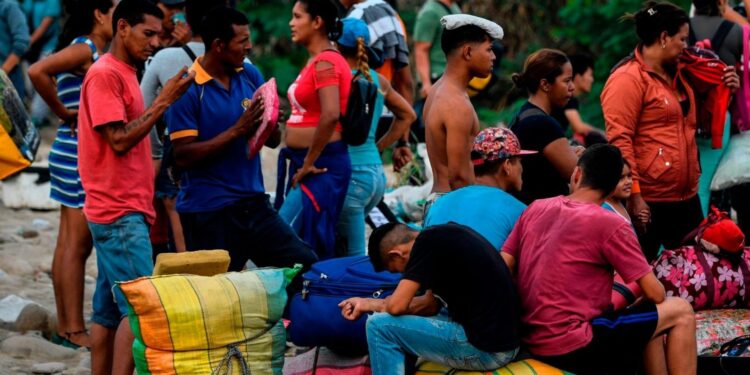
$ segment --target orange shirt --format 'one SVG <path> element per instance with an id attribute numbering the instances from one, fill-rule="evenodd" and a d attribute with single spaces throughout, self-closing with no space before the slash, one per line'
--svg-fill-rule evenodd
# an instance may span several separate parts
<path id="1" fill-rule="evenodd" d="M 617 68 L 610 76 L 601 95 L 601 100 L 605 121 L 607 137 L 611 143 L 618 147 L 631 167 L 634 181 L 633 193 L 640 191 L 645 201 L 662 202 L 671 202 L 689 199 L 697 193 L 700 170 L 696 140 L 696 106 L 692 89 L 679 73 L 674 83 L 668 83 L 644 63 L 640 51 L 636 49 L 634 58 Z M 683 91 L 690 108 L 687 113 L 683 113 L 678 94 Z"/>

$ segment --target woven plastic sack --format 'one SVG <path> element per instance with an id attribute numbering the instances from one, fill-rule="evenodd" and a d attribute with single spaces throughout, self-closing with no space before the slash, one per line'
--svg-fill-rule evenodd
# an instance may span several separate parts
<path id="1" fill-rule="evenodd" d="M 40 143 L 40 135 L 32 123 L 21 99 L 12 83 L 6 74 L 0 70 L 0 180 L 5 178 L 29 166 L 33 161 Z"/>
<path id="2" fill-rule="evenodd" d="M 746 131 L 732 136 L 729 141 L 728 147 L 721 160 L 714 174 L 711 184 L 711 191 L 719 191 L 737 185 L 750 182 L 750 151 L 750 131 Z"/>
<path id="3" fill-rule="evenodd" d="M 263 146 L 271 134 L 277 126 L 279 111 L 279 100 L 275 78 L 272 78 L 257 89 L 253 96 L 252 101 L 262 96 L 264 103 L 264 110 L 261 124 L 248 142 L 248 159 L 255 157 Z"/>
<path id="4" fill-rule="evenodd" d="M 419 365 L 415 375 L 433 375 L 437 374 L 464 375 L 573 375 L 572 373 L 563 371 L 533 359 L 519 361 L 513 362 L 502 368 L 492 371 L 468 371 L 452 369 L 443 365 L 431 362 L 424 362 Z"/>
<path id="5" fill-rule="evenodd" d="M 147 277 L 117 284 L 129 303 L 128 317 L 135 337 L 133 352 L 138 374 L 217 374 L 248 373 L 255 374 L 282 374 L 286 337 L 286 331 L 280 320 L 287 300 L 286 287 L 300 269 L 269 269 L 227 273 L 211 277 L 190 275 L 174 275 Z"/>

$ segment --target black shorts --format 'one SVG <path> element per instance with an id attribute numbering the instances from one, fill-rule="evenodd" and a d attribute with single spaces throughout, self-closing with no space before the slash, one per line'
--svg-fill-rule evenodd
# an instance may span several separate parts
<path id="1" fill-rule="evenodd" d="M 641 366 L 644 349 L 653 337 L 657 327 L 658 317 L 656 306 L 652 303 L 647 302 L 622 310 L 606 313 L 591 321 L 593 333 L 592 341 L 585 347 L 563 355 L 551 357 L 539 357 L 540 360 L 551 365 L 578 375 L 597 374 L 634 374 Z"/>

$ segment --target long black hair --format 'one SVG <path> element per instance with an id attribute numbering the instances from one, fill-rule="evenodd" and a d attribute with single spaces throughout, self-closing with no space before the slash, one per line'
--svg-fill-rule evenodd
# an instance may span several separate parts
<path id="1" fill-rule="evenodd" d="M 98 9 L 101 13 L 106 14 L 114 5 L 113 0 L 63 0 L 63 4 L 67 18 L 60 36 L 56 50 L 60 50 L 66 47 L 76 38 L 80 36 L 90 34 L 93 29 L 95 21 L 94 16 L 94 11 Z"/>

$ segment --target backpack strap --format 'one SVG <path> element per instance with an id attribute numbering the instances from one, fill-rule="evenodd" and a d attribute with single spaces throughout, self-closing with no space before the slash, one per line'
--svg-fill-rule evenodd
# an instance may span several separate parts
<path id="1" fill-rule="evenodd" d="M 449 15 L 450 15 L 454 14 L 453 9 L 441 1 L 437 0 L 435 2 L 443 7 Z"/>
<path id="2" fill-rule="evenodd" d="M 718 51 L 722 45 L 729 33 L 732 29 L 734 27 L 734 23 L 726 20 L 723 20 L 719 27 L 711 39 L 711 47 L 714 52 L 718 53 Z"/>
<path id="3" fill-rule="evenodd" d="M 197 57 L 190 47 L 186 44 L 182 46 L 182 48 L 186 54 L 187 54 L 191 61 L 195 61 L 197 58 Z"/>
<path id="4" fill-rule="evenodd" d="M 549 115 L 537 107 L 533 107 L 526 110 L 519 112 L 508 127 L 510 130 L 519 123 L 529 117 L 540 115 L 545 116 Z"/>

